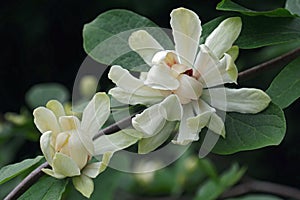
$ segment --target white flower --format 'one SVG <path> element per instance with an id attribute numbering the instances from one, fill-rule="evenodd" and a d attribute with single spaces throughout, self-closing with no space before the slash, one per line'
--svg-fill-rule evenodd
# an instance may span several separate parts
<path id="1" fill-rule="evenodd" d="M 224 122 L 216 113 L 216 109 L 232 112 L 249 113 L 258 113 L 268 106 L 270 99 L 263 91 L 256 89 L 234 89 L 219 87 L 227 83 L 237 83 L 238 72 L 234 62 L 238 53 L 238 48 L 232 45 L 237 38 L 241 30 L 241 19 L 238 17 L 229 18 L 220 23 L 218 27 L 208 36 L 204 44 L 199 45 L 200 38 L 202 30 L 200 21 L 198 17 L 194 12 L 184 8 L 179 8 L 172 11 L 171 16 L 171 23 L 175 45 L 175 50 L 165 50 L 148 32 L 141 30 L 134 32 L 129 38 L 129 44 L 132 49 L 142 57 L 147 64 L 151 67 L 149 71 L 142 73 L 139 79 L 135 78 L 126 70 L 119 66 L 113 65 L 109 73 L 109 78 L 118 86 L 112 89 L 108 92 L 115 98 L 123 103 L 136 104 L 142 104 L 150 106 L 140 114 L 136 115 L 132 121 L 134 127 L 138 130 L 143 132 L 145 139 L 153 138 L 150 142 L 158 144 L 159 139 L 167 140 L 166 135 L 160 136 L 161 132 L 165 133 L 164 128 L 168 121 L 180 121 L 179 132 L 177 138 L 173 142 L 179 144 L 186 144 L 199 139 L 198 133 L 206 126 L 217 134 L 225 136 Z M 140 147 L 143 152 L 146 152 L 152 148 L 144 149 Z"/>
<path id="2" fill-rule="evenodd" d="M 61 179 L 67 177 L 72 177 L 73 183 L 76 189 L 81 192 L 84 196 L 89 197 L 94 189 L 93 179 L 106 168 L 113 153 L 136 142 L 139 139 L 126 135 L 122 131 L 109 135 L 105 135 L 93 141 L 94 137 L 110 115 L 110 101 L 108 96 L 104 93 L 97 93 L 84 109 L 81 122 L 76 116 L 67 116 L 63 107 L 58 101 L 54 100 L 49 101 L 45 107 L 39 107 L 35 109 L 33 113 L 34 117 L 34 122 L 36 126 L 42 134 L 40 141 L 41 149 L 47 161 L 53 169 L 42 169 L 45 173 L 56 178 Z M 90 162 L 92 157 L 96 155 L 102 155 L 102 162 Z M 120 142 L 115 144 L 113 141 L 123 141 L 123 137 L 126 140 L 121 145 Z M 110 138 L 114 138 L 111 142 Z"/>

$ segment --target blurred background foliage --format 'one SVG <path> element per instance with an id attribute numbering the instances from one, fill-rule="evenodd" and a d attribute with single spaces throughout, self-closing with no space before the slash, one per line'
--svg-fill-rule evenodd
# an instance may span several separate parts
<path id="1" fill-rule="evenodd" d="M 0 54 L 1 65 L 0 72 L 0 167 L 10 163 L 17 162 L 27 158 L 31 158 L 41 154 L 38 141 L 40 135 L 33 125 L 32 110 L 38 104 L 47 100 L 47 94 L 51 96 L 53 90 L 60 100 L 66 103 L 69 101 L 77 71 L 86 56 L 83 47 L 82 31 L 83 25 L 91 21 L 99 14 L 110 9 L 117 8 L 129 9 L 150 19 L 161 27 L 169 28 L 169 14 L 172 9 L 182 6 L 194 10 L 201 18 L 203 24 L 216 17 L 225 14 L 214 9 L 219 0 L 190 0 L 182 1 L 178 0 L 166 1 L 115 0 L 105 1 L 98 0 L 86 1 L 28 0 L 30 1 L 13 0 L 15 1 L 1 1 L 0 6 L 0 41 L 2 46 Z M 300 183 L 300 152 L 298 146 L 300 142 L 299 132 L 300 132 L 299 124 L 300 102 L 298 100 L 285 110 L 287 125 L 287 134 L 282 144 L 253 151 L 237 153 L 229 156 L 219 156 L 211 154 L 209 158 L 214 164 L 218 171 L 228 170 L 233 162 L 237 162 L 242 166 L 247 166 L 246 176 L 299 187 Z M 96 191 L 93 197 L 102 197 L 109 200 L 115 187 L 125 198 L 130 199 L 132 194 L 151 194 L 163 195 L 171 193 L 176 196 L 191 189 L 203 180 L 201 162 L 192 156 L 186 156 L 168 168 L 157 172 L 154 179 L 155 183 L 143 180 L 135 176 L 110 169 L 97 178 Z M 250 50 L 241 50 L 237 63 L 238 68 L 242 70 L 268 60 L 292 49 L 300 45 L 295 43 Z M 256 10 L 269 10 L 284 6 L 285 0 L 236 0 L 236 2 L 246 7 Z M 274 70 L 240 83 L 242 85 L 266 89 L 279 70 Z M 196 174 L 181 174 L 186 164 L 185 158 L 199 167 Z M 84 199 L 76 192 L 70 189 L 65 196 L 75 196 L 79 199 Z M 53 84 L 36 86 L 36 84 L 49 82 Z M 188 179 L 192 186 L 185 188 Z M 97 63 L 90 60 L 91 64 L 97 67 Z M 0 196 L 4 195 L 5 191 L 1 189 Z M 124 180 L 119 182 L 119 176 Z M 106 88 L 105 84 L 100 88 Z M 194 187 L 193 192 L 198 191 Z"/>

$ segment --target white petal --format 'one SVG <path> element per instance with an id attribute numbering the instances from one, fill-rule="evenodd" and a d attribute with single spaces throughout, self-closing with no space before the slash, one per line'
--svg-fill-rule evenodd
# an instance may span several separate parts
<path id="1" fill-rule="evenodd" d="M 139 88 L 134 92 L 129 92 L 118 87 L 114 88 L 112 88 L 109 92 L 110 96 L 111 95 L 120 102 L 126 104 L 134 105 L 138 104 L 147 105 L 152 105 L 157 103 L 161 101 L 165 98 L 163 93 L 159 90 L 156 90 L 151 88 L 147 86 L 143 86 Z"/>
<path id="2" fill-rule="evenodd" d="M 110 79 L 119 87 L 129 92 L 130 92 L 134 93 L 136 90 L 144 85 L 143 81 L 140 80 L 131 75 L 128 70 L 124 69 L 121 66 L 115 65 L 111 67 L 111 68 L 108 75 L 109 79 Z"/>
<path id="3" fill-rule="evenodd" d="M 169 95 L 166 99 L 159 104 L 159 110 L 160 112 L 166 120 L 171 121 L 180 120 L 182 116 L 183 111 L 180 102 L 179 97 L 178 99 L 177 95 Z"/>
<path id="4" fill-rule="evenodd" d="M 104 135 L 98 138 L 94 141 L 95 151 L 95 155 L 100 155 L 104 154 L 108 152 L 115 152 L 121 150 L 130 146 L 137 142 L 141 137 L 141 133 L 133 129 L 124 129 L 122 130 L 117 132 L 110 135 Z M 134 135 L 138 137 L 131 136 Z"/>
<path id="5" fill-rule="evenodd" d="M 179 87 L 179 83 L 177 79 L 173 76 L 171 68 L 163 64 L 158 64 L 160 65 L 156 65 L 152 66 L 147 75 L 147 78 L 144 83 L 148 86 L 154 89 L 169 90 L 174 90 L 178 88 Z"/>
<path id="6" fill-rule="evenodd" d="M 60 128 L 58 123 L 56 117 L 52 111 L 44 107 L 39 107 L 35 109 L 33 113 L 34 117 L 34 123 L 41 133 L 43 133 L 47 131 L 52 131 L 52 133 L 54 134 L 54 138 L 55 136 L 59 131 L 60 133 Z"/>
<path id="7" fill-rule="evenodd" d="M 61 153 L 56 153 L 53 160 L 53 164 L 52 166 L 55 173 L 58 173 L 67 177 L 77 176 L 80 175 L 80 170 L 75 162 L 69 157 Z"/>
<path id="8" fill-rule="evenodd" d="M 187 123 L 187 119 L 195 116 L 194 112 L 193 111 L 193 107 L 192 103 L 188 103 L 188 104 L 183 105 L 183 116 L 181 120 L 179 128 L 179 132 L 176 139 L 172 141 L 173 143 L 182 145 L 186 145 L 193 141 L 195 141 L 199 139 L 199 137 L 197 133 L 190 129 Z"/>
<path id="9" fill-rule="evenodd" d="M 205 45 L 201 45 L 200 47 L 200 51 L 197 57 L 195 64 L 196 69 L 195 71 L 196 75 L 194 76 L 199 77 L 199 81 L 207 88 L 216 86 L 221 85 L 225 83 L 236 83 L 238 74 L 238 72 L 233 60 L 230 55 L 225 53 L 223 58 L 219 61 L 213 54 Z"/>
<path id="10" fill-rule="evenodd" d="M 222 136 L 225 137 L 225 126 L 223 121 L 216 113 L 212 113 L 210 119 L 209 123 L 207 125 L 208 128 L 217 134 Z"/>
<path id="11" fill-rule="evenodd" d="M 198 47 L 202 29 L 201 26 L 201 22 L 198 16 L 193 11 L 183 8 L 179 8 L 174 10 L 171 12 L 171 21 L 170 23 L 172 28 L 175 44 L 175 49 L 178 54 L 179 54 L 181 61 L 181 63 L 190 66 L 192 66 L 197 52 Z"/>
<path id="12" fill-rule="evenodd" d="M 128 40 L 130 48 L 139 54 L 144 60 L 147 64 L 151 66 L 152 64 L 152 62 L 151 62 L 154 55 L 156 53 L 159 51 L 164 50 L 162 46 L 147 32 L 143 30 L 138 30 L 140 31 L 133 32 L 129 38 L 129 40 Z"/>
<path id="13" fill-rule="evenodd" d="M 53 170 L 46 168 L 45 168 L 41 169 L 41 170 L 48 175 L 58 179 L 62 179 L 66 178 L 66 176 L 55 172 Z"/>
<path id="14" fill-rule="evenodd" d="M 190 100 L 197 100 L 200 96 L 202 92 L 202 84 L 193 77 L 187 76 L 189 75 L 181 74 L 178 79 L 180 83 L 180 84 L 179 88 L 173 92 L 178 95 L 181 100 L 181 103 L 188 103 L 183 99 L 187 99 L 189 103 Z M 182 101 L 183 100 L 185 101 Z"/>
<path id="15" fill-rule="evenodd" d="M 238 37 L 240 33 L 242 25 L 241 19 L 238 17 L 233 17 L 227 19 L 220 23 L 218 27 L 208 36 L 205 42 L 205 45 L 209 47 L 210 50 L 214 52 L 215 55 L 219 58 L 221 58 L 224 53 L 229 50 L 234 42 Z"/>
<path id="16" fill-rule="evenodd" d="M 226 53 L 230 55 L 234 62 L 238 57 L 239 53 L 239 47 L 236 45 L 235 45 L 231 47 Z"/>
<path id="17" fill-rule="evenodd" d="M 84 196 L 88 198 L 90 197 L 94 190 L 94 184 L 92 179 L 84 175 L 80 175 L 82 176 L 73 177 L 72 180 L 74 187 Z"/>
<path id="18" fill-rule="evenodd" d="M 91 178 L 96 178 L 98 176 L 100 167 L 101 167 L 102 162 L 94 162 L 96 163 L 91 163 L 86 166 L 82 171 L 82 175 L 83 174 Z"/>
<path id="19" fill-rule="evenodd" d="M 82 169 L 87 163 L 90 157 L 91 156 L 89 151 L 94 151 L 92 139 L 83 142 L 83 141 L 81 137 L 78 136 L 84 134 L 77 132 L 79 131 L 73 131 L 71 134 L 70 138 L 68 140 L 68 146 L 71 158 L 75 161 L 79 168 Z"/>
<path id="20" fill-rule="evenodd" d="M 187 120 L 187 124 L 190 129 L 194 132 L 199 133 L 203 127 L 207 126 L 207 125 L 211 117 L 212 113 L 216 112 L 215 111 L 215 109 L 210 107 L 208 104 L 203 101 L 204 100 L 199 99 L 199 101 L 195 101 L 193 102 L 194 106 L 194 111 L 197 115 L 198 116 L 188 118 Z M 195 109 L 197 108 L 197 110 Z M 196 110 L 196 113 L 195 111 Z"/>
<path id="21" fill-rule="evenodd" d="M 176 122 L 173 122 L 167 121 L 166 124 L 161 131 L 152 137 L 146 138 L 141 139 L 138 144 L 138 153 L 141 154 L 146 154 L 154 150 L 165 142 L 169 137 L 173 131 L 176 125 Z"/>
<path id="22" fill-rule="evenodd" d="M 55 115 L 57 118 L 58 120 L 59 118 L 59 117 L 67 115 L 65 113 L 65 111 L 63 106 L 59 101 L 55 100 L 50 100 L 46 105 L 46 107 L 52 111 Z"/>
<path id="23" fill-rule="evenodd" d="M 44 156 L 45 156 L 45 158 L 49 164 L 50 165 L 52 165 L 53 158 L 55 153 L 54 149 L 51 144 L 52 131 L 48 131 L 43 134 L 42 135 L 40 138 L 40 146 Z"/>
<path id="24" fill-rule="evenodd" d="M 79 119 L 75 116 L 62 116 L 59 118 L 59 122 L 63 131 L 71 130 L 75 130 L 79 128 L 80 128 L 80 123 Z"/>
<path id="25" fill-rule="evenodd" d="M 132 124 L 135 129 L 144 133 L 144 137 L 150 137 L 156 134 L 163 128 L 166 121 L 162 114 L 159 112 L 160 106 L 157 104 L 154 105 L 144 110 L 141 114 L 137 114 L 132 120 Z"/>
<path id="26" fill-rule="evenodd" d="M 225 88 L 226 97 L 227 101 L 226 102 L 222 101 L 221 101 L 217 98 L 211 99 L 209 92 L 214 92 L 212 93 L 217 94 L 224 95 L 222 94 L 224 90 L 224 89 L 217 88 L 213 88 L 208 91 L 204 91 L 202 97 L 205 101 L 210 102 L 211 105 L 221 110 L 232 112 L 249 113 L 255 114 L 265 109 L 269 104 L 271 100 L 269 96 L 261 90 L 257 89 L 247 88 L 235 89 Z"/>
<path id="27" fill-rule="evenodd" d="M 88 135 L 88 136 L 92 138 L 98 131 L 101 128 L 108 118 L 110 114 L 110 100 L 108 96 L 104 93 L 99 92 L 95 94 L 93 98 L 88 104 L 84 110 L 83 113 L 82 117 L 81 128 L 84 132 L 83 133 Z"/>

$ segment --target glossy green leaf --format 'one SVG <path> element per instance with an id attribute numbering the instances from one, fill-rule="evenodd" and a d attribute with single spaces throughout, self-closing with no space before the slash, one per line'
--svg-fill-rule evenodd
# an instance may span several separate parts
<path id="1" fill-rule="evenodd" d="M 296 15 L 300 16 L 300 0 L 286 0 L 285 8 L 291 12 L 292 14 L 296 14 Z"/>
<path id="2" fill-rule="evenodd" d="M 286 124 L 284 114 L 282 110 L 277 106 L 275 104 L 271 103 L 268 108 L 263 111 L 259 113 L 254 115 L 249 114 L 231 113 L 226 114 L 225 128 L 226 127 L 226 138 L 219 138 L 218 142 L 214 147 L 213 152 L 219 154 L 230 154 L 241 151 L 250 150 L 261 148 L 267 146 L 274 145 L 278 145 L 282 140 L 285 134 L 286 128 Z"/>
<path id="3" fill-rule="evenodd" d="M 293 17 L 293 15 L 286 9 L 282 8 L 278 8 L 274 10 L 268 11 L 254 11 L 246 8 L 230 0 L 222 0 L 217 6 L 217 10 L 228 11 L 240 12 L 240 13 L 251 16 L 259 16 L 278 17 Z M 293 0 L 291 1 L 296 1 L 294 0 Z"/>
<path id="4" fill-rule="evenodd" d="M 239 168 L 237 164 L 233 164 L 230 169 L 221 174 L 221 175 L 218 180 L 209 180 L 202 185 L 198 191 L 195 200 L 204 200 L 202 199 L 208 200 L 212 200 L 216 199 L 227 189 L 231 186 L 238 182 L 245 172 L 247 170 L 244 168 Z"/>
<path id="5" fill-rule="evenodd" d="M 269 87 L 266 92 L 268 93 L 271 98 L 273 102 L 283 109 L 287 107 L 296 100 L 300 97 L 300 78 L 299 80 L 300 74 L 300 57 L 289 64 L 278 74 Z"/>
<path id="6" fill-rule="evenodd" d="M 242 10 L 248 10 L 242 7 L 239 9 L 231 9 L 231 11 L 237 11 L 242 20 L 242 30 L 240 35 L 235 44 L 239 46 L 239 48 L 244 49 L 250 49 L 273 45 L 291 42 L 296 41 L 300 41 L 300 18 L 295 17 L 291 15 L 284 17 L 282 17 L 279 11 L 269 11 L 274 14 L 274 17 L 269 17 L 263 12 L 259 12 L 251 11 L 252 15 L 253 16 L 241 15 Z M 203 43 L 208 35 L 227 17 L 222 16 L 212 20 L 209 22 L 203 25 L 203 32 L 201 38 L 201 43 Z M 230 1 L 223 1 L 226 2 L 232 2 Z"/>
<path id="7" fill-rule="evenodd" d="M 52 177 L 48 176 L 42 178 L 37 182 L 18 199 L 21 200 L 35 199 L 44 200 L 50 200 L 48 199 L 55 200 L 60 200 L 63 193 L 68 182 L 67 179 L 56 179 Z"/>
<path id="8" fill-rule="evenodd" d="M 44 83 L 40 84 L 37 84 L 30 88 L 28 92 L 26 94 L 26 101 L 28 105 L 32 108 L 35 108 L 39 106 L 44 106 L 50 100 L 55 99 L 59 101 L 60 102 L 66 102 L 69 98 L 69 93 L 68 89 L 64 86 L 60 84 L 56 83 Z"/>
<path id="9" fill-rule="evenodd" d="M 0 170 L 0 184 L 2 184 L 6 182 L 20 174 L 26 170 L 39 162 L 43 157 L 44 156 L 37 156 L 36 158 L 32 159 L 27 159 L 19 163 L 17 163 L 5 166 Z"/>
<path id="10" fill-rule="evenodd" d="M 275 196 L 269 195 L 259 194 L 261 195 L 247 195 L 235 198 L 230 198 L 225 200 L 283 200 L 280 198 Z"/>
<path id="11" fill-rule="evenodd" d="M 93 21 L 85 25 L 83 30 L 84 48 L 87 54 L 97 61 L 107 65 L 118 64 L 127 69 L 134 71 L 143 71 L 148 70 L 149 66 L 134 52 L 130 48 L 128 44 L 128 38 L 132 32 L 143 29 L 147 31 L 164 47 L 168 49 L 172 49 L 174 48 L 172 43 L 168 36 L 150 20 L 135 13 L 127 10 L 115 9 L 102 13 Z"/>

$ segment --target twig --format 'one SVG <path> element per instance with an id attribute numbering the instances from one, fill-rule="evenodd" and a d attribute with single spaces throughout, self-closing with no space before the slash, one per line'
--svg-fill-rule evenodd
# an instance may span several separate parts
<path id="1" fill-rule="evenodd" d="M 34 170 L 23 180 L 6 196 L 4 200 L 14 200 L 21 196 L 24 192 L 32 186 L 39 178 L 43 176 L 44 173 L 41 170 L 41 169 L 49 167 L 49 164 L 46 162 L 44 163 Z"/>
<path id="2" fill-rule="evenodd" d="M 258 192 L 272 194 L 283 197 L 288 198 L 290 198 L 300 200 L 300 190 L 289 186 L 274 183 L 262 181 L 255 180 L 251 180 L 251 181 L 246 182 L 236 186 L 222 194 L 221 198 L 226 198 L 238 196 L 243 195 L 249 193 Z"/>
<path id="3" fill-rule="evenodd" d="M 291 51 L 287 53 L 282 55 L 263 63 L 246 70 L 239 73 L 238 76 L 240 81 L 243 80 L 249 79 L 249 78 L 254 76 L 258 74 L 259 72 L 276 68 L 280 68 L 283 67 L 293 60 L 300 56 L 300 48 L 298 48 L 296 49 Z"/>

